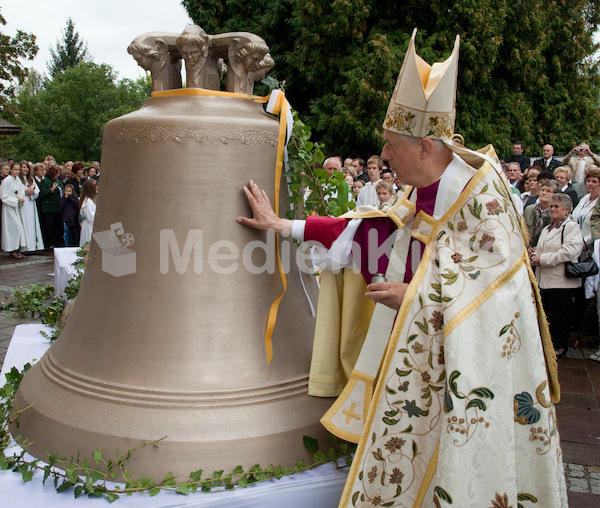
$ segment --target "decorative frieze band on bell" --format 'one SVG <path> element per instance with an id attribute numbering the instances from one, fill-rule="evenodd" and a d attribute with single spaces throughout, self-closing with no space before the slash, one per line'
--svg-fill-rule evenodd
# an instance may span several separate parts
<path id="1" fill-rule="evenodd" d="M 274 61 L 269 53 L 269 49 L 262 37 L 246 32 L 235 32 L 213 35 L 209 35 L 198 25 L 190 25 L 180 34 L 165 32 L 149 32 L 138 37 L 128 46 L 128 51 L 143 69 L 151 73 L 152 91 L 161 91 L 182 88 L 182 59 L 185 64 L 187 88 L 201 88 L 220 91 L 222 78 L 226 75 L 226 91 L 236 93 L 252 95 L 254 83 L 259 81 L 274 67 Z"/>

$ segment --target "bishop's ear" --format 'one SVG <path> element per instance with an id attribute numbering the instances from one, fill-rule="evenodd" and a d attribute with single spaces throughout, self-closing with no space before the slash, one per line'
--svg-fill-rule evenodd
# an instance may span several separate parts
<path id="1" fill-rule="evenodd" d="M 422 158 L 426 158 L 432 154 L 434 147 L 434 140 L 428 137 L 424 137 L 419 139 L 419 149 L 420 147 L 419 153 Z"/>

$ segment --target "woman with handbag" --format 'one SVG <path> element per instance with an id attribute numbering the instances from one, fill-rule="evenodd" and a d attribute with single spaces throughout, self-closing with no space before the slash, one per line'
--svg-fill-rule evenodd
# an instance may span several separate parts
<path id="1" fill-rule="evenodd" d="M 573 291 L 582 285 L 582 280 L 578 278 L 566 277 L 565 270 L 567 262 L 577 262 L 584 244 L 582 235 L 578 225 L 569 216 L 572 209 L 572 200 L 567 194 L 557 193 L 551 197 L 549 209 L 551 223 L 542 230 L 535 250 L 531 255 L 531 264 L 536 267 L 536 278 L 540 289 L 543 305 L 549 324 L 550 332 L 557 357 L 562 356 L 566 353 L 572 320 L 573 296 Z"/>

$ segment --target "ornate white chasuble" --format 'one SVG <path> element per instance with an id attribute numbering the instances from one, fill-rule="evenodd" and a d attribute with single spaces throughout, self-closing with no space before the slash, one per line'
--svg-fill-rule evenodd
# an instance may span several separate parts
<path id="1" fill-rule="evenodd" d="M 568 506 L 553 401 L 557 399 L 556 364 L 550 347 L 544 359 L 543 341 L 549 346 L 546 321 L 541 318 L 542 340 L 538 323 L 539 303 L 524 245 L 520 221 L 504 179 L 492 165 L 486 162 L 478 171 L 464 164 L 453 178 L 440 219 L 420 215 L 400 227 L 398 235 L 409 241 L 403 229 L 426 244 L 426 250 L 399 310 L 378 376 L 378 361 L 360 356 L 347 387 L 324 419 L 342 437 L 361 436 L 340 506 L 400 506 L 555 507 Z M 378 381 L 371 399 L 370 393 L 375 377 Z M 376 307 L 371 327 L 375 325 Z"/>

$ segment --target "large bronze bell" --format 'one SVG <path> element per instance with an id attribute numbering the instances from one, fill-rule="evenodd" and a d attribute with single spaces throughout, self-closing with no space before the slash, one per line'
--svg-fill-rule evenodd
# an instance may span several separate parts
<path id="1" fill-rule="evenodd" d="M 273 360 L 267 365 L 265 350 L 265 327 L 270 306 L 283 290 L 273 255 L 274 238 L 236 224 L 235 217 L 251 213 L 241 190 L 251 176 L 273 197 L 275 185 L 274 173 L 279 124 L 276 118 L 265 113 L 262 105 L 244 97 L 195 95 L 192 88 L 169 95 L 149 97 L 140 110 L 110 121 L 104 129 L 101 186 L 88 264 L 72 314 L 58 340 L 24 378 L 16 397 L 16 410 L 23 410 L 13 431 L 32 442 L 27 451 L 44 460 L 48 452 L 64 457 L 90 458 L 94 450 L 102 448 L 105 458 L 134 448 L 144 441 L 161 441 L 135 450 L 125 467 L 134 477 L 145 476 L 160 480 L 169 472 L 182 479 L 195 470 L 213 471 L 272 464 L 288 466 L 310 457 L 301 436 L 325 437 L 319 420 L 332 401 L 306 395 L 314 323 L 302 283 L 312 301 L 316 302 L 316 281 L 312 275 L 300 272 L 294 263 L 288 277 L 288 290 L 281 303 L 273 336 Z M 169 65 L 181 64 L 174 35 L 164 34 Z M 224 37 L 220 38 L 208 60 L 226 55 Z M 294 256 L 295 246 L 287 240 L 280 240 Z M 238 46 L 245 35 L 233 34 Z M 110 240 L 119 240 L 121 245 L 110 245 Z M 250 261 L 242 259 L 245 248 Z"/>

